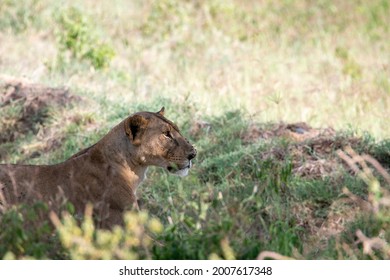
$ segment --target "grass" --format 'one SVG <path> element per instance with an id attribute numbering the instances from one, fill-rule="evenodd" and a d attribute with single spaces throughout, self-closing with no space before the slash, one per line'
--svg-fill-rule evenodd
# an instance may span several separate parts
<path id="1" fill-rule="evenodd" d="M 0 251 L 0 257 L 73 258 L 135 257 L 161 259 L 196 259 L 219 258 L 254 259 L 263 251 L 273 251 L 288 257 L 315 259 L 389 259 L 389 254 L 384 247 L 364 252 L 358 229 L 367 237 L 389 241 L 388 206 L 380 204 L 390 186 L 377 170 L 368 182 L 350 172 L 350 168 L 335 153 L 349 144 L 360 154 L 370 154 L 389 170 L 390 155 L 388 113 L 390 102 L 390 25 L 388 0 L 369 1 L 249 1 L 221 0 L 189 1 L 170 0 L 154 1 L 69 1 L 64 6 L 53 0 L 28 0 L 22 5 L 18 1 L 8 0 L 0 3 L 0 80 L 5 81 L 12 77 L 53 87 L 67 86 L 80 100 L 64 106 L 52 105 L 32 128 L 11 139 L 1 140 L 21 111 L 20 103 L 1 107 L 0 161 L 4 162 L 53 163 L 62 161 L 81 149 L 95 142 L 117 123 L 131 113 L 142 110 L 156 111 L 165 105 L 168 118 L 174 121 L 198 148 L 198 156 L 192 171 L 186 179 L 176 178 L 157 168 L 151 168 L 138 194 L 143 209 L 163 224 L 164 231 L 151 234 L 155 242 L 141 248 L 136 243 L 127 248 L 129 254 L 110 255 L 131 232 L 116 232 L 118 243 L 111 243 L 85 236 L 93 249 L 84 255 L 76 245 L 64 242 L 64 236 L 31 230 L 28 212 L 21 217 L 11 211 L 1 216 L 1 223 L 9 225 L 10 231 L 0 233 Z M 275 132 L 274 123 L 306 122 L 315 127 L 334 127 L 338 132 L 330 136 L 297 141 Z M 272 137 L 249 137 L 252 124 L 260 131 L 271 133 Z M 379 198 L 372 198 L 374 178 L 378 178 L 381 192 Z M 68 227 L 79 233 L 77 226 L 68 221 Z M 111 235 L 96 230 L 94 237 Z M 19 240 L 10 239 L 14 230 Z M 372 206 L 362 207 L 363 200 Z M 382 205 L 379 212 L 373 206 Z M 140 255 L 133 255 L 139 248 Z"/>

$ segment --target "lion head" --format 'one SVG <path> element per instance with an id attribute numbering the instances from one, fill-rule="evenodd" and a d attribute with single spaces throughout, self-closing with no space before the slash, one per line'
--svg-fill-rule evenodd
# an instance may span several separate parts
<path id="1" fill-rule="evenodd" d="M 147 166 L 148 165 L 163 167 L 171 173 L 181 176 L 187 176 L 189 170 L 192 166 L 192 160 L 196 157 L 197 151 L 181 133 L 178 127 L 171 121 L 164 117 L 164 106 L 158 113 L 146 112 L 139 112 L 127 118 L 124 123 L 126 134 L 132 144 L 135 158 L 139 164 Z"/>

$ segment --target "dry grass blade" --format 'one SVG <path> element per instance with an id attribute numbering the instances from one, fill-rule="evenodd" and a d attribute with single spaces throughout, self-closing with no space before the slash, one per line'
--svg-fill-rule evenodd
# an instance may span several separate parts
<path id="1" fill-rule="evenodd" d="M 373 171 L 368 165 L 369 164 L 383 177 L 386 183 L 390 184 L 390 176 L 377 160 L 368 155 L 359 155 L 349 147 L 344 151 L 338 151 L 339 157 L 344 160 L 355 173 L 365 181 L 369 189 L 368 202 L 351 193 L 348 189 L 344 188 L 342 192 L 355 202 L 363 206 L 362 209 L 366 209 L 373 213 L 375 218 L 382 221 L 384 217 L 388 216 L 388 208 L 390 205 L 390 192 L 381 186 L 379 180 L 374 176 Z M 373 259 L 379 258 L 375 252 L 381 252 L 386 259 L 390 258 L 390 247 L 380 232 L 378 237 L 368 238 L 360 229 L 356 231 L 357 244 L 362 244 L 363 248 L 363 253 Z M 386 226 L 382 224 L 381 231 L 382 233 L 386 231 Z"/>
<path id="2" fill-rule="evenodd" d="M 371 164 L 383 177 L 390 186 L 390 176 L 377 160 L 372 157 L 368 155 L 362 155 L 362 158 L 367 162 Z"/>
<path id="3" fill-rule="evenodd" d="M 355 203 L 357 204 L 359 208 L 365 211 L 371 211 L 372 209 L 371 204 L 367 201 L 357 196 L 350 191 L 346 188 L 344 186 L 343 190 L 343 194 L 344 194 Z"/>
<path id="4" fill-rule="evenodd" d="M 275 252 L 269 251 L 263 251 L 258 255 L 257 260 L 266 260 L 264 259 L 269 258 L 277 260 L 296 260 L 293 258 L 291 258 L 280 254 Z"/>
<path id="5" fill-rule="evenodd" d="M 61 226 L 61 222 L 59 218 L 55 212 L 53 211 L 51 211 L 49 215 L 50 219 L 54 225 L 54 226 L 58 228 L 59 227 Z"/>
<path id="6" fill-rule="evenodd" d="M 361 174 L 361 170 L 356 163 L 358 162 L 362 162 L 359 160 L 357 160 L 357 156 L 356 154 L 352 154 L 352 156 L 350 156 L 350 153 L 341 151 L 342 150 L 338 150 L 337 153 L 340 158 L 345 161 L 355 174 Z M 351 149 L 348 150 L 351 151 Z"/>
<path id="7" fill-rule="evenodd" d="M 373 238 L 369 238 L 363 234 L 362 230 L 357 230 L 356 235 L 358 239 L 357 243 L 362 243 L 363 245 L 363 252 L 368 255 L 373 256 L 373 250 L 382 250 L 386 252 L 389 257 L 390 255 L 390 248 L 386 241 L 378 237 Z"/>

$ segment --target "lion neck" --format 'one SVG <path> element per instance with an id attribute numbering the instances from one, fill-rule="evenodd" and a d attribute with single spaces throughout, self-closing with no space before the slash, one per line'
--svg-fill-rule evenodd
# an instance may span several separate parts
<path id="1" fill-rule="evenodd" d="M 126 182 L 135 191 L 139 184 L 144 180 L 147 169 L 148 166 L 143 165 L 141 161 L 138 159 L 136 149 L 129 141 L 123 129 L 123 122 L 122 122 L 116 126 L 106 135 L 102 139 L 92 146 L 72 156 L 71 159 L 74 158 L 86 156 L 95 165 L 101 165 L 102 168 L 109 166 L 114 167 L 114 169 L 122 180 Z"/>

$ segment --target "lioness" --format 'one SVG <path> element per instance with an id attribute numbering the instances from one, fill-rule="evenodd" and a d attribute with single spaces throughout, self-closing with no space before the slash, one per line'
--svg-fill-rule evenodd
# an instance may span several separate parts
<path id="1" fill-rule="evenodd" d="M 53 165 L 22 165 L 0 164 L 0 207 L 23 202 L 29 203 L 39 200 L 46 202 L 51 209 L 58 211 L 65 201 L 71 202 L 78 213 L 83 213 L 85 207 L 88 202 L 93 203 L 95 216 L 102 227 L 110 227 L 116 224 L 121 224 L 123 211 L 132 207 L 138 208 L 136 197 L 136 189 L 144 179 L 148 166 L 157 166 L 165 168 L 170 172 L 182 176 L 186 176 L 197 153 L 196 149 L 182 136 L 177 126 L 172 122 L 164 117 L 164 106 L 158 113 L 139 112 L 130 116 L 116 126 L 96 144 L 77 153 L 64 162 Z"/>

